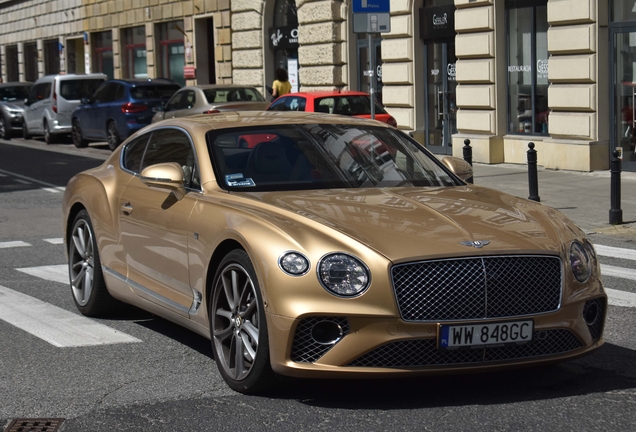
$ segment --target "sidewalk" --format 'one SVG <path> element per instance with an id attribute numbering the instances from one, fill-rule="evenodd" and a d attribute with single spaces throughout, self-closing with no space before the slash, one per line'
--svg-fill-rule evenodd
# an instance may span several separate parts
<path id="1" fill-rule="evenodd" d="M 621 208 L 623 212 L 623 224 L 615 226 L 609 225 L 610 195 L 610 171 L 602 171 L 585 173 L 566 171 L 545 170 L 540 167 L 538 173 L 538 190 L 541 202 L 563 212 L 585 231 L 589 233 L 595 232 L 599 233 L 636 236 L 636 172 L 621 172 Z M 508 164 L 489 165 L 474 163 L 474 184 L 500 190 L 516 196 L 527 198 L 529 193 L 527 166 Z"/>

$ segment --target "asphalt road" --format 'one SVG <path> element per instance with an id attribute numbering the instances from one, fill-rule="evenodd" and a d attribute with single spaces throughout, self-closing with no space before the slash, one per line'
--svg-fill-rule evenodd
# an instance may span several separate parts
<path id="1" fill-rule="evenodd" d="M 60 431 L 111 431 L 304 430 L 373 431 L 394 430 L 473 431 L 513 431 L 633 430 L 636 423 L 636 315 L 634 307 L 610 305 L 605 330 L 606 345 L 595 354 L 560 365 L 492 373 L 398 380 L 282 380 L 276 390 L 265 396 L 243 396 L 228 389 L 216 369 L 209 341 L 151 314 L 131 308 L 110 319 L 89 320 L 136 340 L 105 345 L 55 346 L 7 321 L 6 311 L 0 314 L 0 428 L 16 418 L 65 418 Z M 24 311 L 50 309 L 79 318 L 63 275 L 55 273 L 66 264 L 62 243 L 61 189 L 75 172 L 100 164 L 110 152 L 98 146 L 79 150 L 68 144 L 49 146 L 33 139 L 24 146 L 0 144 L 0 296 L 22 295 Z M 636 270 L 636 261 L 627 257 L 636 251 L 636 244 L 628 238 L 601 233 L 592 235 L 595 244 L 624 249 L 624 258 L 600 257 L 602 264 L 622 268 L 627 276 Z M 636 282 L 619 272 L 617 277 L 604 277 L 605 286 L 625 292 L 636 292 Z M 42 313 L 44 328 L 49 324 Z"/>

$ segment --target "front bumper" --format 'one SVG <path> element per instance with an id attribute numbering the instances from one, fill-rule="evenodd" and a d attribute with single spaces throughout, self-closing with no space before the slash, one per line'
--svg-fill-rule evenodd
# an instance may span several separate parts
<path id="1" fill-rule="evenodd" d="M 281 375 L 300 377 L 349 378 L 364 376 L 390 376 L 408 374 L 422 375 L 457 372 L 482 371 L 528 365 L 536 365 L 564 361 L 590 353 L 603 345 L 602 332 L 606 311 L 606 297 L 598 297 L 562 307 L 559 311 L 549 314 L 531 317 L 534 321 L 534 341 L 524 344 L 472 349 L 441 350 L 437 348 L 438 323 L 409 323 L 398 318 L 384 317 L 336 317 L 324 315 L 306 316 L 296 319 L 273 315 L 268 315 L 271 363 L 274 370 Z M 326 320 L 336 320 L 343 330 L 343 337 L 330 346 L 313 341 L 311 328 L 314 324 Z M 592 324 L 585 323 L 584 312 L 594 303 L 600 307 L 598 319 Z"/>

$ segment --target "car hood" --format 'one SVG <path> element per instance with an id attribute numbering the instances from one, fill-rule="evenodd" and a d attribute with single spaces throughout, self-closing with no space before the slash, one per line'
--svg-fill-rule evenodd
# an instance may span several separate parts
<path id="1" fill-rule="evenodd" d="M 1 104 L 7 108 L 13 110 L 24 111 L 24 103 L 21 101 L 3 101 Z"/>
<path id="2" fill-rule="evenodd" d="M 502 253 L 543 253 L 560 254 L 562 245 L 565 240 L 581 233 L 576 226 L 562 214 L 553 208 L 490 189 L 476 186 L 455 187 L 316 190 L 306 191 L 245 193 L 246 197 L 304 217 L 332 228 L 362 243 L 395 262 L 426 258 Z M 460 243 L 477 240 L 490 243 L 482 248 L 471 247 Z"/>

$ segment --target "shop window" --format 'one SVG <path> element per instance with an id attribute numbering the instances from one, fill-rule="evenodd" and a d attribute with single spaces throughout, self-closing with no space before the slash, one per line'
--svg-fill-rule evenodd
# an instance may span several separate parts
<path id="1" fill-rule="evenodd" d="M 547 9 L 547 0 L 506 0 L 506 10 L 508 54 L 508 133 L 519 134 L 547 135 L 549 113 L 547 96 L 548 90 Z"/>
<path id="2" fill-rule="evenodd" d="M 93 56 L 93 72 L 97 73 L 100 72 L 106 74 L 110 80 L 114 77 L 114 68 L 112 42 L 112 31 L 105 31 L 91 34 L 92 42 L 91 41 Z"/>
<path id="3" fill-rule="evenodd" d="M 611 10 L 610 14 L 612 23 L 613 22 L 636 21 L 636 4 L 634 1 L 618 0 L 610 0 L 610 4 Z"/>
<path id="4" fill-rule="evenodd" d="M 19 81 L 19 77 L 18 54 L 17 45 L 6 46 L 5 53 L 5 58 L 7 78 L 7 82 L 15 82 Z"/>
<path id="5" fill-rule="evenodd" d="M 184 33 L 182 20 L 157 24 L 155 33 L 158 40 L 157 53 L 158 53 L 157 64 L 157 78 L 169 78 L 176 82 L 181 86 L 185 85 L 184 71 L 185 61 Z"/>
<path id="6" fill-rule="evenodd" d="M 52 40 L 46 40 L 43 45 L 44 51 L 44 67 L 45 75 L 56 74 L 60 72 L 60 57 L 59 53 L 60 49 L 60 44 L 58 39 L 54 39 Z"/>
<path id="7" fill-rule="evenodd" d="M 37 80 L 39 76 L 38 71 L 38 57 L 37 46 L 35 42 L 30 43 L 25 43 L 23 46 L 24 70 L 25 77 L 25 81 L 33 82 Z"/>
<path id="8" fill-rule="evenodd" d="M 121 33 L 122 47 L 122 75 L 124 79 L 139 78 L 148 78 L 147 67 L 147 57 L 145 27 L 140 25 L 138 27 L 122 29 Z"/>

